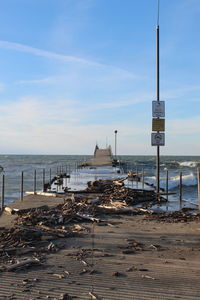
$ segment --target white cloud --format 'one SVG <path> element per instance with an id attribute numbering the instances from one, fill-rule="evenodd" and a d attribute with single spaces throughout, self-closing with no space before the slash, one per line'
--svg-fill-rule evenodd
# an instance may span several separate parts
<path id="1" fill-rule="evenodd" d="M 2 82 L 0 82 L 0 92 L 1 92 L 5 91 L 6 87 L 6 84 Z"/>
<path id="2" fill-rule="evenodd" d="M 144 136 L 146 133 L 146 129 L 138 124 L 135 124 L 131 121 L 127 121 L 122 124 L 97 124 L 86 125 L 81 123 L 82 119 L 82 111 L 76 109 L 77 104 L 73 101 L 64 99 L 53 101 L 54 100 L 47 101 L 29 96 L 20 99 L 9 104 L 0 105 L 0 125 L 1 129 L 0 136 L 3 146 L 0 152 L 13 153 L 26 153 L 77 154 L 91 154 L 97 140 L 104 147 L 106 138 L 112 145 L 114 134 L 114 130 L 118 128 L 121 141 L 120 153 L 127 153 L 129 149 L 138 149 L 140 142 L 144 146 L 145 141 Z M 138 143 L 134 137 L 137 135 Z M 135 141 L 135 146 L 133 145 Z"/>
<path id="3" fill-rule="evenodd" d="M 188 93 L 191 101 L 193 99 L 193 95 L 192 98 L 190 93 L 193 92 L 200 91 L 200 85 L 188 86 L 183 85 L 185 86 L 183 87 L 177 88 L 170 90 L 165 91 L 164 89 L 162 92 L 162 98 L 165 99 L 169 100 L 172 99 L 179 99 L 181 98 L 182 100 L 187 96 L 188 99 Z"/>
<path id="4" fill-rule="evenodd" d="M 27 84 L 52 84 L 58 81 L 60 77 L 58 76 L 51 76 L 47 77 L 38 79 L 28 80 L 19 80 L 13 83 L 16 84 L 24 85 Z"/>
<path id="5" fill-rule="evenodd" d="M 196 117 L 181 118 L 172 120 L 169 120 L 166 126 L 169 133 L 172 134 L 191 134 L 189 135 L 196 134 L 200 134 L 200 116 L 196 116 Z"/>
<path id="6" fill-rule="evenodd" d="M 76 63 L 88 66 L 91 66 L 99 68 L 107 68 L 119 73 L 121 76 L 131 78 L 139 78 L 138 76 L 122 68 L 115 66 L 114 66 L 107 64 L 99 63 L 95 61 L 82 58 L 74 56 L 64 55 L 45 50 L 33 47 L 18 43 L 1 40 L 0 41 L 0 48 L 5 49 L 13 50 L 32 54 L 36 56 L 44 57 L 44 58 L 57 60 L 63 62 L 69 62 Z"/>

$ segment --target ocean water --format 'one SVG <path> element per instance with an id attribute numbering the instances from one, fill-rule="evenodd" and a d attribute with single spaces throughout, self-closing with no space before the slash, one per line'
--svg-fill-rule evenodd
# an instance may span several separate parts
<path id="1" fill-rule="evenodd" d="M 0 155 L 0 165 L 4 168 L 4 172 L 0 172 L 0 192 L 1 194 L 2 178 L 3 173 L 5 177 L 5 202 L 6 204 L 20 197 L 20 188 L 21 176 L 22 170 L 24 175 L 24 191 L 33 191 L 34 179 L 34 172 L 36 169 L 37 179 L 37 190 L 42 190 L 43 178 L 43 170 L 45 170 L 45 181 L 47 181 L 59 172 L 64 172 L 71 173 L 71 178 L 68 184 L 75 188 L 83 188 L 87 181 L 103 178 L 109 178 L 111 175 L 108 171 L 96 173 L 90 170 L 89 174 L 81 170 L 77 169 L 77 164 L 88 159 L 91 156 L 69 155 Z M 200 156 L 161 156 L 160 167 L 160 186 L 165 189 L 166 185 L 166 172 L 168 169 L 169 179 L 168 185 L 170 193 L 171 192 L 175 194 L 169 196 L 169 204 L 168 209 L 177 209 L 180 205 L 179 201 L 180 187 L 180 172 L 182 172 L 182 181 L 183 185 L 182 196 L 184 201 L 181 206 L 191 207 L 195 208 L 197 203 L 197 168 L 200 167 Z M 119 160 L 126 162 L 126 169 L 140 173 L 144 172 L 144 177 L 145 181 L 155 184 L 156 178 L 156 160 L 155 156 L 121 156 Z M 137 183 L 129 183 L 133 188 L 137 188 Z"/>

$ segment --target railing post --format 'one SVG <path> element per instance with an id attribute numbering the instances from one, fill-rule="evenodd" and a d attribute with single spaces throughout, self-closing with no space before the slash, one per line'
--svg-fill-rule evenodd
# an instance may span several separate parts
<path id="1" fill-rule="evenodd" d="M 36 170 L 34 170 L 34 187 L 33 185 L 34 196 L 36 193 Z"/>
<path id="2" fill-rule="evenodd" d="M 180 207 L 181 209 L 182 201 L 182 172 L 180 172 L 180 183 L 179 196 L 180 203 Z"/>
<path id="3" fill-rule="evenodd" d="M 166 172 L 166 193 L 167 195 L 166 196 L 168 202 L 168 183 L 169 179 L 168 170 Z"/>
<path id="4" fill-rule="evenodd" d="M 43 193 L 45 190 L 45 169 L 43 169 L 42 184 L 43 182 Z"/>
<path id="5" fill-rule="evenodd" d="M 2 190 L 1 205 L 1 210 L 3 213 L 4 205 L 4 199 L 5 185 L 5 176 L 3 173 L 2 180 Z"/>
<path id="6" fill-rule="evenodd" d="M 50 185 L 51 183 L 51 167 L 49 171 L 49 175 Z"/>
<path id="7" fill-rule="evenodd" d="M 142 170 L 142 188 L 144 191 L 144 167 Z"/>
<path id="8" fill-rule="evenodd" d="M 20 196 L 20 200 L 23 201 L 24 186 L 24 173 L 22 170 L 21 175 L 21 189 Z"/>
<path id="9" fill-rule="evenodd" d="M 198 188 L 198 207 L 200 211 L 200 168 L 197 169 L 197 174 Z"/>

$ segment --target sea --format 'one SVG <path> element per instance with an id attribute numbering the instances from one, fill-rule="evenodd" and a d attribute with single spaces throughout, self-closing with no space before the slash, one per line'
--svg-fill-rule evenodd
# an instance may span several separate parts
<path id="1" fill-rule="evenodd" d="M 105 169 L 85 171 L 76 167 L 91 157 L 87 155 L 4 155 L 0 155 L 0 187 L 0 198 L 1 200 L 3 174 L 5 179 L 5 185 L 4 189 L 5 195 L 5 204 L 7 205 L 11 202 L 21 197 L 21 180 L 23 171 L 23 195 L 25 196 L 27 192 L 33 191 L 34 187 L 34 174 L 36 174 L 36 191 L 42 191 L 43 187 L 43 181 L 47 182 L 59 173 L 66 173 L 71 175 L 68 184 L 70 189 L 74 190 L 82 189 L 87 186 L 87 182 L 102 178 L 106 179 L 117 175 L 114 171 L 112 175 L 110 171 Z M 168 197 L 168 204 L 162 209 L 172 210 L 176 210 L 184 207 L 197 208 L 198 198 L 197 189 L 198 191 L 197 180 L 197 168 L 200 167 L 200 156 L 160 156 L 160 187 L 166 190 L 166 178 L 168 170 L 168 187 L 170 195 Z M 117 157 L 124 167 L 124 171 L 132 171 L 144 176 L 144 181 L 156 185 L 156 156 L 123 156 Z M 141 188 L 141 184 L 128 181 L 127 185 L 132 188 Z M 180 188 L 180 174 L 182 174 L 182 191 Z M 125 173 L 122 172 L 116 176 L 125 176 Z M 151 188 L 145 185 L 144 188 Z M 180 203 L 180 194 L 182 200 Z"/>

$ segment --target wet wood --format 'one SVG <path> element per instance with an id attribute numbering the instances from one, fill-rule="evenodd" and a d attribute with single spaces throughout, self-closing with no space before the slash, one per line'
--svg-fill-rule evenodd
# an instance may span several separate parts
<path id="1" fill-rule="evenodd" d="M 8 271 L 15 271 L 15 270 L 20 268 L 25 267 L 32 265 L 36 265 L 40 264 L 40 261 L 37 259 L 25 259 L 27 260 L 23 260 L 18 262 L 17 263 L 5 266 L 5 269 Z"/>

